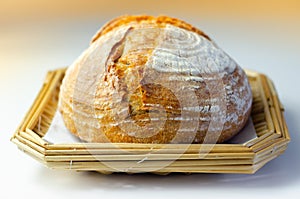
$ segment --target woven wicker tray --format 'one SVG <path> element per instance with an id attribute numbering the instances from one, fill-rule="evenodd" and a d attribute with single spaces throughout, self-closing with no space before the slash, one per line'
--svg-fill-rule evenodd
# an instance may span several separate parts
<path id="1" fill-rule="evenodd" d="M 165 146 L 161 144 L 135 144 L 125 143 L 115 144 L 91 143 L 54 144 L 46 141 L 43 137 L 47 132 L 57 108 L 58 98 L 60 85 L 65 73 L 65 68 L 48 72 L 47 76 L 41 89 L 32 106 L 21 123 L 11 140 L 14 143 L 23 151 L 50 168 L 61 169 L 68 169 L 80 171 L 96 171 L 107 174 L 114 172 L 124 172 L 128 173 L 149 172 L 164 174 L 172 172 L 195 173 L 243 173 L 250 174 L 254 173 L 270 161 L 285 152 L 290 138 L 283 114 L 284 110 L 280 102 L 273 84 L 265 75 L 250 71 L 246 71 L 253 93 L 253 106 L 251 116 L 254 124 L 257 137 L 243 144 L 218 144 L 214 145 L 200 144 L 169 144 L 166 150 L 159 150 Z M 183 148 L 187 150 L 182 154 L 178 154 Z M 120 149 L 127 152 L 122 153 Z"/>

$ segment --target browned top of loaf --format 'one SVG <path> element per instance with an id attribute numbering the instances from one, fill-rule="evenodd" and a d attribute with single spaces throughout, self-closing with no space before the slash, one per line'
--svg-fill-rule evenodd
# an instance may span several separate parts
<path id="1" fill-rule="evenodd" d="M 140 15 L 138 16 L 121 16 L 114 19 L 109 22 L 102 27 L 93 37 L 91 41 L 92 44 L 95 41 L 100 37 L 118 27 L 122 25 L 125 25 L 133 22 L 140 23 L 146 22 L 147 23 L 152 23 L 157 25 L 161 25 L 163 28 L 166 24 L 170 24 L 196 33 L 203 36 L 208 39 L 211 40 L 204 32 L 198 29 L 190 24 L 176 18 L 172 18 L 167 16 L 157 16 L 159 17 L 149 16 Z"/>

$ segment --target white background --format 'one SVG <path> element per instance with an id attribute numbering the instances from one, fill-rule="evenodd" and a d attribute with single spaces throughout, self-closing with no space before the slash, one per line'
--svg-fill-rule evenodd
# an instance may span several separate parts
<path id="1" fill-rule="evenodd" d="M 33 20 L 10 24 L 6 21 L 0 28 L 0 127 L 1 137 L 0 141 L 1 161 L 0 167 L 1 185 L 0 198 L 7 196 L 17 198 L 107 198 L 181 198 L 185 197 L 228 198 L 299 198 L 300 194 L 300 138 L 299 134 L 300 126 L 299 84 L 300 80 L 300 20 L 291 22 L 285 19 L 280 21 L 270 18 L 262 20 L 249 18 L 245 19 L 225 20 L 221 16 L 199 19 L 186 14 L 174 11 L 169 13 L 186 20 L 203 30 L 212 38 L 243 67 L 258 71 L 267 74 L 274 82 L 286 111 L 285 115 L 292 139 L 287 151 L 283 155 L 269 163 L 254 175 L 199 174 L 191 175 L 174 174 L 166 176 L 160 176 L 143 174 L 135 175 L 118 174 L 106 175 L 90 172 L 79 172 L 52 170 L 45 167 L 19 150 L 9 140 L 37 94 L 42 84 L 47 71 L 71 64 L 88 45 L 89 40 L 101 25 L 115 15 L 108 15 L 101 18 L 91 17 L 84 17 L 74 20 L 64 18 L 60 20 Z"/>

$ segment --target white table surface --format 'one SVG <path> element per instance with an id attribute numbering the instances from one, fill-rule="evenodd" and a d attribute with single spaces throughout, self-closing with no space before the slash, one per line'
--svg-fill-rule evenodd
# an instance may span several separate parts
<path id="1" fill-rule="evenodd" d="M 68 65 L 86 48 L 91 37 L 102 24 L 114 15 L 96 19 L 87 17 L 76 20 L 64 19 L 19 21 L 15 23 L 2 23 L 0 34 L 0 89 L 1 93 L 0 104 L 0 127 L 1 137 L 0 141 L 1 161 L 0 167 L 1 185 L 0 197 L 5 196 L 14 196 L 14 198 L 76 198 L 167 198 L 199 197 L 216 198 L 222 197 L 239 198 L 299 198 L 300 194 L 300 102 L 300 46 L 300 22 L 296 20 L 292 22 L 267 19 L 261 21 L 256 19 L 232 20 L 226 20 L 221 17 L 197 19 L 182 13 L 176 14 L 173 10 L 170 14 L 183 18 L 203 29 L 227 52 L 236 59 L 241 66 L 267 74 L 274 81 L 286 111 L 285 115 L 292 139 L 287 150 L 283 155 L 269 163 L 254 175 L 199 174 L 191 175 L 184 175 L 176 174 L 166 176 L 146 175 L 148 174 L 130 175 L 123 174 L 103 175 L 96 173 L 52 170 L 45 167 L 19 150 L 9 140 L 18 125 L 33 101 L 42 83 L 47 71 L 53 69 Z"/>

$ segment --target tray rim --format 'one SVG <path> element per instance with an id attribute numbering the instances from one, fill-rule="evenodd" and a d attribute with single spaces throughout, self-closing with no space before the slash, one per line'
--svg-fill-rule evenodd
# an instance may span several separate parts
<path id="1" fill-rule="evenodd" d="M 280 101 L 273 82 L 266 75 L 249 70 L 245 70 L 249 78 L 258 78 L 262 86 L 263 84 L 264 99 L 268 106 L 266 108 L 274 125 L 274 132 L 270 132 L 270 134 L 260 139 L 265 141 L 262 145 L 259 141 L 247 145 L 237 144 L 218 144 L 214 145 L 216 151 L 219 150 L 226 154 L 226 150 L 221 148 L 226 148 L 229 152 L 231 150 L 237 153 L 249 153 L 253 161 L 253 167 L 254 168 L 245 173 L 253 173 L 255 172 L 264 165 L 284 152 L 290 140 L 290 136 L 287 127 L 284 116 L 284 108 Z M 11 139 L 18 147 L 32 156 L 44 164 L 48 165 L 50 159 L 47 159 L 47 155 L 55 150 L 81 149 L 82 148 L 97 149 L 105 144 L 100 143 L 68 144 L 53 144 L 49 143 L 42 138 L 42 136 L 33 131 L 31 127 L 35 125 L 32 118 L 36 117 L 41 113 L 43 106 L 50 96 L 50 95 L 56 88 L 56 82 L 61 81 L 64 75 L 66 68 L 56 69 L 58 70 L 49 71 L 47 74 L 41 89 L 29 110 Z M 142 146 L 158 147 L 162 144 L 140 144 L 118 143 L 122 147 L 130 145 L 131 147 Z M 195 146 L 199 147 L 205 145 L 210 148 L 210 145 L 204 144 L 191 144 L 192 147 Z M 176 144 L 181 146 L 183 144 Z"/>

